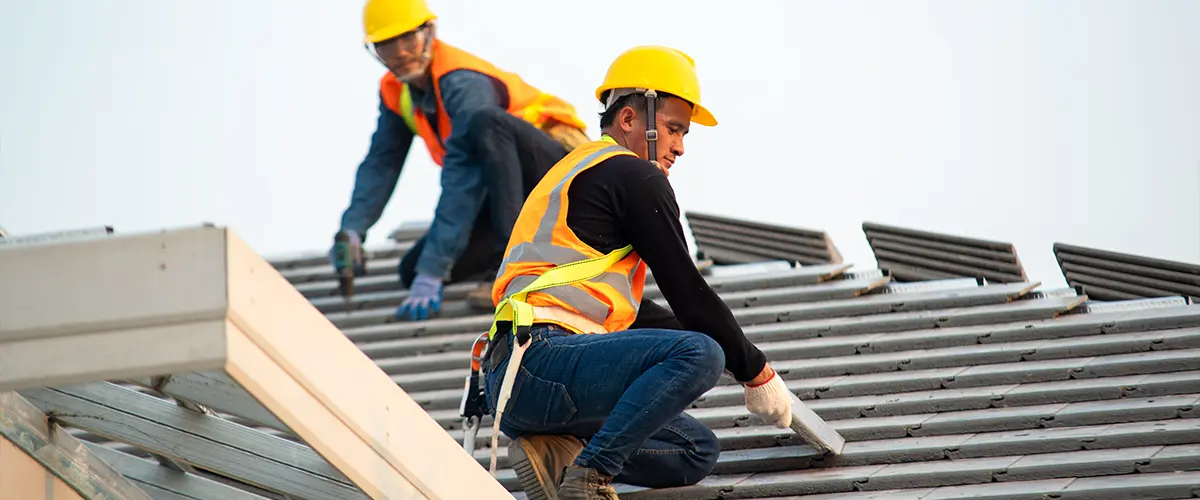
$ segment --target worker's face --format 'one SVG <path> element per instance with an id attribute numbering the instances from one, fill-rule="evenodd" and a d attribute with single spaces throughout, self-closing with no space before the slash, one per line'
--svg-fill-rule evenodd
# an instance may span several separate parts
<path id="1" fill-rule="evenodd" d="M 411 82 L 422 77 L 429 63 L 428 56 L 425 52 L 429 39 L 432 35 L 432 28 L 427 25 L 378 43 L 374 45 L 374 50 L 381 63 L 387 67 L 390 72 L 403 82 Z"/>
<path id="2" fill-rule="evenodd" d="M 684 155 L 684 138 L 690 128 L 692 110 L 688 102 L 673 96 L 665 99 L 656 99 L 656 127 L 657 131 L 656 150 L 657 161 L 664 174 L 669 174 L 669 170 L 680 156 Z M 635 113 L 631 107 L 622 111 L 621 129 L 626 133 L 626 139 L 629 149 L 644 159 L 649 160 L 645 132 L 648 123 L 645 119 L 644 110 Z"/>

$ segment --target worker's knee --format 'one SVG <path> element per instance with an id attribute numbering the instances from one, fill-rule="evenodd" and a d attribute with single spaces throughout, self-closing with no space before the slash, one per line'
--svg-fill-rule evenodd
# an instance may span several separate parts
<path id="1" fill-rule="evenodd" d="M 715 385 L 723 371 L 725 363 L 724 352 L 718 343 L 709 336 L 694 332 L 690 332 L 684 338 L 682 344 L 684 348 L 684 356 L 689 362 L 689 366 L 693 372 L 692 377 L 701 385 L 706 385 L 705 390 Z"/>
<path id="2" fill-rule="evenodd" d="M 695 448 L 691 453 L 687 465 L 689 469 L 680 480 L 681 485 L 689 485 L 694 484 L 711 474 L 717 463 L 720 453 L 720 446 L 719 441 L 714 432 L 706 427 L 702 426 L 694 432 L 691 438 L 695 444 Z"/>

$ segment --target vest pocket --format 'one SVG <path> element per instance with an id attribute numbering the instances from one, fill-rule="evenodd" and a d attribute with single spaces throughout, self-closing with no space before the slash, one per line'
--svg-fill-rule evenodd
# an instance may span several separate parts
<path id="1" fill-rule="evenodd" d="M 502 415 L 503 422 L 525 431 L 530 432 L 549 430 L 565 425 L 576 415 L 577 409 L 563 384 L 547 380 L 534 376 L 522 366 L 518 370 L 508 410 Z"/>

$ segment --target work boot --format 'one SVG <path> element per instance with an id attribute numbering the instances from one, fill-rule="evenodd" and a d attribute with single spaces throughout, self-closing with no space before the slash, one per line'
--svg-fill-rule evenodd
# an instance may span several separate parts
<path id="1" fill-rule="evenodd" d="M 594 469 L 571 466 L 567 468 L 563 476 L 562 483 L 558 490 L 557 500 L 619 500 L 616 491 L 611 485 L 611 478 L 603 475 Z"/>
<path id="2" fill-rule="evenodd" d="M 562 480 L 563 470 L 569 466 L 583 449 L 583 444 L 575 437 L 563 435 L 530 435 L 517 438 L 509 444 L 509 457 L 523 490 L 529 500 L 553 500 L 557 498 L 556 491 Z"/>
<path id="3" fill-rule="evenodd" d="M 466 301 L 469 307 L 476 310 L 485 311 L 494 311 L 495 306 L 492 300 L 492 282 L 485 282 L 467 295 Z"/>

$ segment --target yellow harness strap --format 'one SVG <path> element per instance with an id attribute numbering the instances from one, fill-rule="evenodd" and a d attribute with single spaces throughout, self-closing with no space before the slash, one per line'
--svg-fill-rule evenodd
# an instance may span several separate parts
<path id="1" fill-rule="evenodd" d="M 525 300 L 529 293 L 545 289 L 589 280 L 602 274 L 626 256 L 632 251 L 632 246 L 628 245 L 600 257 L 557 266 L 547 271 L 521 290 L 505 298 L 498 304 L 489 333 L 489 340 L 494 339 L 498 321 L 512 321 L 512 332 L 516 337 L 519 327 L 530 327 L 534 318 L 533 309 Z"/>
<path id="2" fill-rule="evenodd" d="M 489 342 L 494 338 L 499 320 L 512 322 L 513 347 L 497 399 L 496 410 L 491 439 L 491 456 L 489 471 L 494 476 L 496 472 L 498 441 L 501 420 L 512 391 L 512 387 L 525 351 L 530 342 L 527 334 L 519 335 L 519 329 L 528 329 L 532 324 L 535 316 L 533 307 L 524 301 L 529 293 L 553 287 L 566 285 L 592 279 L 602 274 L 632 251 L 632 244 L 600 257 L 557 266 L 547 271 L 521 290 L 503 299 L 497 307 L 492 325 L 488 333 Z"/>

